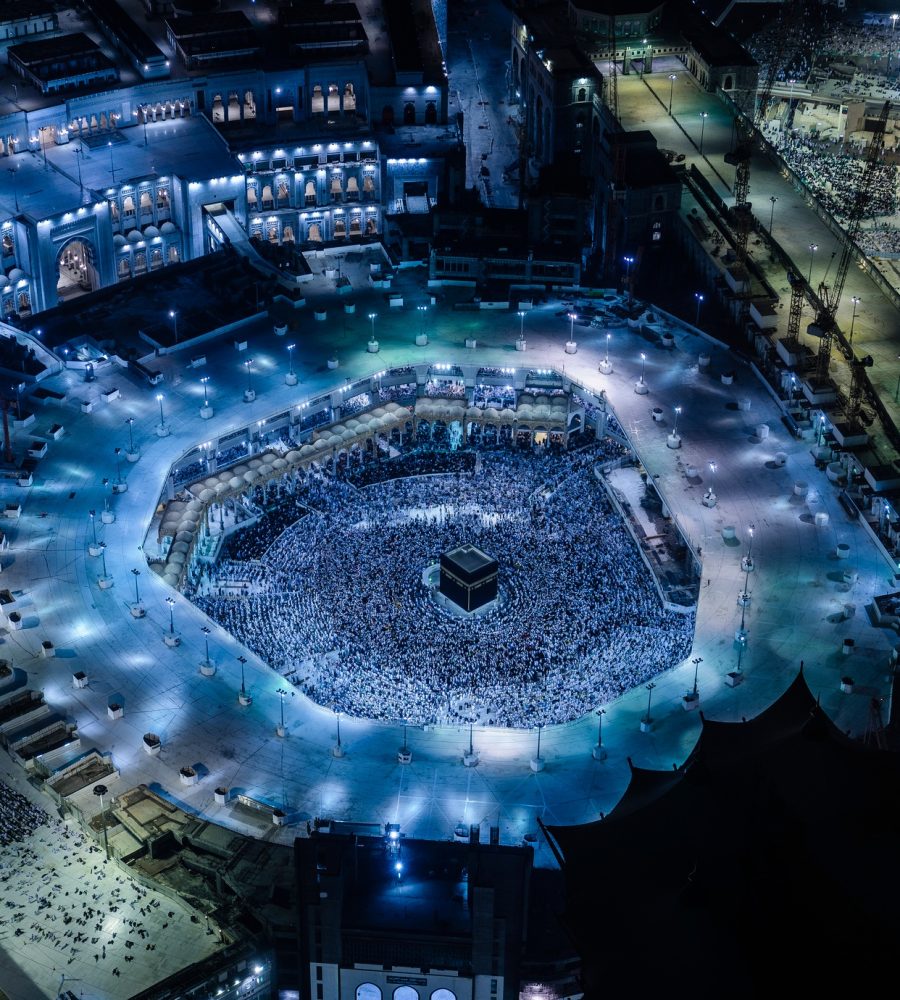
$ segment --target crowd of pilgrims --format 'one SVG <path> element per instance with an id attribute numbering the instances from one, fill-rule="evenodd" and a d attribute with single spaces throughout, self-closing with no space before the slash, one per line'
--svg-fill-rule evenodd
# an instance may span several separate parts
<path id="1" fill-rule="evenodd" d="M 393 460 L 348 467 L 334 475 L 312 470 L 255 525 L 236 534 L 193 599 L 210 616 L 321 705 L 355 716 L 429 724 L 479 723 L 523 728 L 575 719 L 687 657 L 691 644 L 694 616 L 667 612 L 626 528 L 609 503 L 594 467 L 621 455 L 623 447 L 609 438 L 574 451 L 536 454 L 516 449 L 446 452 L 417 447 Z M 423 578 L 423 571 L 445 551 L 461 543 L 474 543 L 500 562 L 500 600 L 484 617 L 462 619 L 442 605 Z"/>
<path id="2" fill-rule="evenodd" d="M 821 139 L 794 131 L 771 135 L 773 143 L 789 166 L 802 178 L 824 207 L 840 220 L 846 217 L 858 189 L 860 176 L 865 168 L 865 151 L 863 147 L 857 156 L 846 150 L 841 140 Z M 897 210 L 897 169 L 893 164 L 881 163 L 875 166 L 876 174 L 869 189 L 868 217 L 881 217 L 893 215 Z"/>

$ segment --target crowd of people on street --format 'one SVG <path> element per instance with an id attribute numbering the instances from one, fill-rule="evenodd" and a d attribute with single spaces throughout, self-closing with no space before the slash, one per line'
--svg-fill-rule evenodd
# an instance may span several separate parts
<path id="1" fill-rule="evenodd" d="M 56 819 L 8 783 L 0 779 L 0 940 L 7 951 L 23 950 L 39 965 L 53 968 L 55 976 L 64 977 L 77 960 L 83 964 L 71 974 L 82 982 L 84 963 L 97 971 L 96 981 L 115 993 L 114 982 L 121 979 L 132 987 L 121 986 L 121 995 L 130 995 L 142 980 L 154 981 L 171 969 L 166 953 L 177 938 L 189 948 L 185 935 L 195 935 L 193 946 L 198 949 L 205 936 L 216 932 L 207 926 L 204 932 L 196 915 L 189 918 L 198 928 L 187 931 L 189 915 L 181 904 L 176 908 L 159 893 L 148 889 L 106 860 L 103 847 L 73 824 Z M 147 955 L 140 978 L 129 967 L 139 951 L 157 952 L 158 956 Z"/>
<path id="2" fill-rule="evenodd" d="M 608 438 L 573 452 L 537 453 L 515 449 L 448 454 L 419 446 L 395 460 L 348 468 L 343 477 L 312 470 L 287 499 L 287 515 L 251 528 L 246 548 L 235 538 L 193 600 L 211 617 L 320 704 L 356 716 L 424 724 L 478 724 L 523 727 L 572 720 L 687 657 L 693 633 L 693 615 L 667 611 L 625 525 L 610 504 L 595 468 L 622 454 L 623 446 Z M 441 553 L 463 543 L 474 544 L 499 561 L 499 599 L 485 614 L 465 617 L 437 594 L 435 565 Z M 386 478 L 385 467 L 395 462 L 402 478 Z M 310 512 L 286 528 L 301 506 Z M 227 584 L 241 581 L 237 593 Z"/>

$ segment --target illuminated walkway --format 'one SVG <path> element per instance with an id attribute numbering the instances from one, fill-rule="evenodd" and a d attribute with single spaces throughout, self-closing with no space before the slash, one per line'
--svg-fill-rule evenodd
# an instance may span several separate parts
<path id="1" fill-rule="evenodd" d="M 172 459 L 213 434 L 271 415 L 325 387 L 379 368 L 426 360 L 558 368 L 607 394 L 670 506 L 702 553 L 704 564 L 696 643 L 702 710 L 714 719 L 750 717 L 771 702 L 805 659 L 810 685 L 843 729 L 864 733 L 872 694 L 883 694 L 891 634 L 870 628 L 864 608 L 873 595 L 894 588 L 889 568 L 859 524 L 847 521 L 832 486 L 814 468 L 808 445 L 788 437 L 768 392 L 723 349 L 684 329 L 676 330 L 676 350 L 667 352 L 626 329 L 612 329 L 612 376 L 598 374 L 607 331 L 576 325 L 577 355 L 563 353 L 569 325 L 558 300 L 530 312 L 524 322 L 529 348 L 523 356 L 512 348 L 520 325 L 516 315 L 456 311 L 440 305 L 428 312 L 429 347 L 413 346 L 415 303 L 427 301 L 421 276 L 401 277 L 407 310 L 391 310 L 367 285 L 365 269 L 345 266 L 355 289 L 356 314 L 341 315 L 339 300 L 324 290 L 317 293 L 330 310 L 327 322 L 312 321 L 312 300 L 304 311 L 294 361 L 302 380 L 296 388 L 285 387 L 286 345 L 266 327 L 249 332 L 257 399 L 243 404 L 244 366 L 231 341 L 205 347 L 213 421 L 199 419 L 200 373 L 186 367 L 191 351 L 158 360 L 166 375 L 164 407 L 172 435 L 159 440 L 157 393 L 116 368 L 86 387 L 67 371 L 44 384 L 70 394 L 65 408 L 41 409 L 29 439 L 59 420 L 68 431 L 42 461 L 32 490 L 4 489 L 25 507 L 18 523 L 7 522 L 12 545 L 3 558 L 2 586 L 23 592 L 25 628 L 5 635 L 0 654 L 13 659 L 56 710 L 77 721 L 83 741 L 111 751 L 121 776 L 112 794 L 144 781 L 217 822 L 287 841 L 316 816 L 399 823 L 412 835 L 446 839 L 460 821 L 500 823 L 502 843 L 518 843 L 537 834 L 537 817 L 553 823 L 582 823 L 613 807 L 627 782 L 629 755 L 637 764 L 667 768 L 684 760 L 699 733 L 699 714 L 682 711 L 680 698 L 694 681 L 691 660 L 656 680 L 652 733 L 638 731 L 648 695 L 642 688 L 607 706 L 602 728 L 609 759 L 593 761 L 597 717 L 543 731 L 544 772 L 530 773 L 536 733 L 475 730 L 476 769 L 462 766 L 469 732 L 457 728 L 409 732 L 413 763 L 397 764 L 400 728 L 344 718 L 340 727 L 345 756 L 334 758 L 335 717 L 298 697 L 286 703 L 287 739 L 275 736 L 282 678 L 250 659 L 246 670 L 254 704 L 244 709 L 237 702 L 240 647 L 216 629 L 210 645 L 220 670 L 210 679 L 197 672 L 203 654 L 202 615 L 178 595 L 174 615 L 183 646 L 171 650 L 161 641 L 169 624 L 168 591 L 143 563 L 140 547 Z M 116 522 L 101 529 L 114 588 L 98 589 L 99 560 L 88 557 L 89 509 L 103 509 L 102 478 L 115 474 L 113 447 L 127 445 L 126 417 L 133 415 L 143 457 L 134 465 L 123 464 L 129 491 L 112 499 Z M 751 523 L 756 526 L 745 684 L 732 690 L 723 681 L 737 661 L 732 639 L 740 621 L 741 560 Z M 245 791 L 287 809 L 293 824 L 277 832 L 213 800 L 216 786 Z M 710 511 L 700 503 L 707 484 L 686 479 L 687 462 L 703 470 L 715 460 L 718 506 Z M 113 384 L 124 398 L 83 415 L 74 401 Z M 682 405 L 680 452 L 665 447 L 674 405 Z M 137 566 L 148 618 L 135 621 L 129 615 Z M 373 308 L 382 349 L 376 359 L 364 352 Z M 648 397 L 634 394 L 641 350 L 647 352 Z M 142 735 L 150 730 L 162 736 L 163 753 L 151 758 L 142 749 Z M 840 676 L 852 671 L 863 694 L 840 695 Z M 182 786 L 178 770 L 187 764 L 201 772 L 200 783 Z M 850 594 L 841 591 L 841 570 L 858 571 L 860 580 Z M 124 719 L 110 721 L 106 704 L 113 698 L 125 705 Z M 87 670 L 90 687 L 74 691 L 70 675 Z M 850 560 L 838 563 L 833 552 L 840 541 L 850 546 Z M 792 492 L 797 478 L 811 484 L 806 502 Z M 849 601 L 859 609 L 853 620 L 834 621 Z M 43 639 L 56 643 L 56 659 L 39 656 Z M 342 363 L 338 372 L 326 371 L 325 361 L 334 351 Z M 856 640 L 851 659 L 840 653 L 844 637 Z M 764 421 L 772 433 L 758 442 L 753 428 Z M 778 450 L 788 454 L 786 467 L 770 468 Z M 537 863 L 553 863 L 538 837 Z M 711 354 L 709 371 L 698 370 L 698 354 Z M 825 528 L 812 523 L 818 510 L 831 516 Z M 734 368 L 735 384 L 723 386 L 719 375 Z M 723 542 L 724 526 L 734 526 L 737 541 Z M 664 408 L 664 423 L 651 420 L 652 406 Z M 463 348 L 465 337 L 478 338 L 476 351 Z"/>

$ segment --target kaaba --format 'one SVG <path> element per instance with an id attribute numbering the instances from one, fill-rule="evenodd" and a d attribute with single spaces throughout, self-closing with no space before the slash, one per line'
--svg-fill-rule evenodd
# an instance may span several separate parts
<path id="1" fill-rule="evenodd" d="M 472 612 L 497 598 L 498 590 L 498 562 L 473 545 L 465 544 L 441 554 L 440 559 L 440 575 L 439 592 L 466 612 Z"/>

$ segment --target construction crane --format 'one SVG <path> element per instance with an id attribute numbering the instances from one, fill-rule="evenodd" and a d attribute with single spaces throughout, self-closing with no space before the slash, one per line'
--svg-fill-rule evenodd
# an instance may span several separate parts
<path id="1" fill-rule="evenodd" d="M 620 224 L 621 204 L 625 196 L 626 162 L 626 152 L 624 144 L 611 136 L 612 154 L 612 174 L 605 222 L 604 245 L 604 272 L 608 280 L 614 280 L 617 272 L 618 243 Z M 616 38 L 615 17 L 611 14 L 608 18 L 608 35 L 607 46 L 609 54 L 609 72 L 607 77 L 606 102 L 616 126 L 620 126 L 618 104 L 616 58 Z"/>
<path id="2" fill-rule="evenodd" d="M 748 199 L 750 188 L 750 170 L 755 134 L 764 122 L 778 71 L 787 63 L 795 48 L 798 0 L 792 0 L 783 4 L 776 39 L 776 47 L 768 64 L 766 76 L 762 87 L 755 96 L 754 106 L 749 115 L 739 113 L 735 119 L 735 146 L 724 157 L 725 162 L 736 168 L 733 189 L 734 203 L 732 210 L 737 255 L 740 262 L 745 259 L 752 220 L 752 208 Z"/>
<path id="3" fill-rule="evenodd" d="M 815 377 L 818 385 L 827 383 L 833 341 L 836 325 L 835 318 L 850 265 L 856 253 L 855 242 L 868 207 L 884 143 L 886 124 L 890 109 L 890 101 L 885 101 L 879 117 L 874 123 L 873 136 L 868 148 L 863 169 L 850 208 L 840 260 L 832 285 L 821 283 L 818 290 L 821 305 L 815 319 L 808 327 L 809 334 L 820 338 Z"/>

